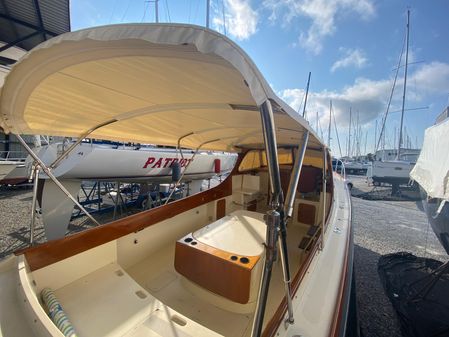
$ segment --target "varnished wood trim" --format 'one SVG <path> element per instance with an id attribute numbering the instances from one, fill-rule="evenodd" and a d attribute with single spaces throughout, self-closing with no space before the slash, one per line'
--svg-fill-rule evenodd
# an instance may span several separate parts
<path id="1" fill-rule="evenodd" d="M 63 238 L 51 241 L 32 247 L 16 251 L 14 255 L 20 255 L 24 254 L 32 271 L 42 268 L 103 244 L 114 240 L 134 232 L 139 231 L 155 224 L 196 207 L 227 196 L 232 195 L 232 176 L 238 173 L 238 167 L 246 151 L 239 154 L 234 167 L 230 175 L 221 183 L 217 186 L 211 189 L 177 201 L 152 209 L 97 227 Z"/>
<path id="2" fill-rule="evenodd" d="M 221 199 L 217 201 L 216 208 L 216 220 L 223 218 L 226 214 L 226 201 L 225 199 Z"/>
<path id="3" fill-rule="evenodd" d="M 285 296 L 284 296 L 274 315 L 268 323 L 263 332 L 262 337 L 271 337 L 275 336 L 277 330 L 282 322 L 285 315 L 287 311 L 287 302 Z M 294 277 L 291 284 L 291 289 L 292 297 L 294 297 L 298 289 L 301 282 L 305 276 L 310 265 L 315 255 L 318 250 L 319 244 L 320 239 L 318 239 L 309 253 L 307 259 L 302 264 L 298 271 Z"/>
<path id="4" fill-rule="evenodd" d="M 216 294 L 238 303 L 244 304 L 248 303 L 250 291 L 252 270 L 261 257 L 257 256 L 244 256 L 212 247 L 197 240 L 190 234 L 177 241 L 175 251 L 175 261 L 174 263 L 176 271 L 188 279 L 206 289 Z M 243 263 L 240 261 L 243 257 L 249 262 Z"/>
<path id="5" fill-rule="evenodd" d="M 215 200 L 223 198 L 232 194 L 232 178 L 229 177 L 219 185 L 211 189 L 177 201 L 111 222 L 105 225 L 89 229 L 79 233 L 60 239 L 47 242 L 35 247 L 27 248 L 14 253 L 17 255 L 25 254 L 28 263 L 32 271 L 42 268 L 100 245 L 114 240 L 134 232 L 141 230 L 189 210 Z"/>
<path id="6" fill-rule="evenodd" d="M 306 204 L 300 202 L 298 205 L 297 220 L 298 222 L 309 225 L 315 225 L 316 212 L 316 208 L 315 205 Z"/>

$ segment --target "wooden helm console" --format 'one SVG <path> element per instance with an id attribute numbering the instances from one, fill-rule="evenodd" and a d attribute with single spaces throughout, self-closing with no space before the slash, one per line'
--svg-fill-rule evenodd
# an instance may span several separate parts
<path id="1" fill-rule="evenodd" d="M 255 301 L 261 268 L 258 268 L 262 261 L 262 255 L 264 251 L 263 244 L 266 234 L 266 226 L 263 220 L 263 214 L 247 211 L 236 211 L 196 231 L 185 236 L 177 241 L 175 253 L 175 269 L 182 275 L 196 284 L 216 294 L 238 303 L 243 304 Z"/>

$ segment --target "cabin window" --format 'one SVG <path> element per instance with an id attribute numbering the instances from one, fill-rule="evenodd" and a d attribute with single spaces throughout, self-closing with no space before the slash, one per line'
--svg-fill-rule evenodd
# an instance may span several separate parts
<path id="1" fill-rule="evenodd" d="M 262 167 L 266 167 L 267 163 L 266 154 L 264 150 L 252 150 L 245 154 L 245 155 L 241 162 L 238 170 L 241 172 L 255 170 Z M 280 165 L 288 165 L 293 163 L 293 158 L 292 149 L 278 149 L 278 160 Z"/>

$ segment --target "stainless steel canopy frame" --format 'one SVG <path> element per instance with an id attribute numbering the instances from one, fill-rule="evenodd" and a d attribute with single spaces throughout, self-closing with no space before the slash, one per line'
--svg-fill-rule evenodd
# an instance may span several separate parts
<path id="1" fill-rule="evenodd" d="M 288 306 L 288 316 L 287 323 L 294 323 L 291 301 L 290 284 L 290 278 L 286 240 L 286 224 L 284 214 L 283 196 L 280 175 L 277 148 L 276 135 L 272 108 L 270 100 L 266 100 L 260 107 L 261 120 L 270 179 L 270 186 L 272 195 L 270 203 L 272 209 L 266 213 L 266 222 L 267 228 L 265 248 L 265 262 L 261 278 L 260 285 L 254 317 L 251 336 L 258 337 L 261 335 L 270 282 L 273 263 L 276 259 L 277 251 L 277 242 L 279 242 L 281 253 L 280 255 L 282 264 L 286 295 Z"/>
<path id="2" fill-rule="evenodd" d="M 321 225 L 321 239 L 319 244 L 319 248 L 321 251 L 324 247 L 324 232 L 325 228 L 324 227 L 326 219 L 326 208 L 327 188 L 327 150 L 328 149 L 324 148 L 323 155 L 323 209 Z M 330 174 L 332 174 L 331 171 Z"/>
<path id="3" fill-rule="evenodd" d="M 293 168 L 289 183 L 289 188 L 286 195 L 285 208 L 285 214 L 289 219 L 292 215 L 296 193 L 299 181 L 301 171 L 305 154 L 307 147 L 309 136 L 309 131 L 305 131 L 303 138 L 303 144 L 301 149 L 298 147 L 297 153 L 295 158 L 295 162 Z"/>
<path id="4" fill-rule="evenodd" d="M 99 226 L 100 224 L 78 201 L 75 197 L 71 195 L 69 191 L 61 184 L 51 171 L 44 163 L 32 150 L 26 143 L 20 135 L 17 134 L 15 135 L 19 141 L 33 159 L 35 163 L 35 170 L 42 169 L 45 173 L 72 202 L 91 220 L 97 225 Z M 36 187 L 33 191 L 33 209 L 35 212 L 35 204 L 37 192 L 37 185 L 36 181 L 34 183 Z M 34 234 L 34 218 L 35 214 L 33 212 L 32 217 L 32 226 L 30 232 Z M 37 176 L 35 171 L 35 180 Z M 66 154 L 62 154 L 61 157 Z"/>

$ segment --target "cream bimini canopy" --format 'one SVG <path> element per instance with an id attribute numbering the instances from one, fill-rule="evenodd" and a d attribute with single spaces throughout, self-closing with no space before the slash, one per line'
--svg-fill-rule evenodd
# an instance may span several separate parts
<path id="1" fill-rule="evenodd" d="M 181 146 L 194 148 L 206 142 L 204 149 L 228 151 L 237 151 L 242 147 L 259 147 L 264 143 L 258 107 L 267 99 L 271 101 L 274 112 L 278 145 L 299 145 L 303 132 L 309 128 L 311 132 L 310 145 L 317 146 L 321 144 L 304 119 L 275 95 L 255 65 L 241 49 L 229 39 L 213 31 L 198 26 L 174 24 L 126 24 L 99 27 L 63 34 L 37 46 L 18 62 L 7 77 L 1 93 L 0 109 L 1 115 L 0 126 L 8 133 L 78 137 L 90 129 L 98 127 L 89 137 L 102 139 L 176 146 L 182 136 Z"/>

